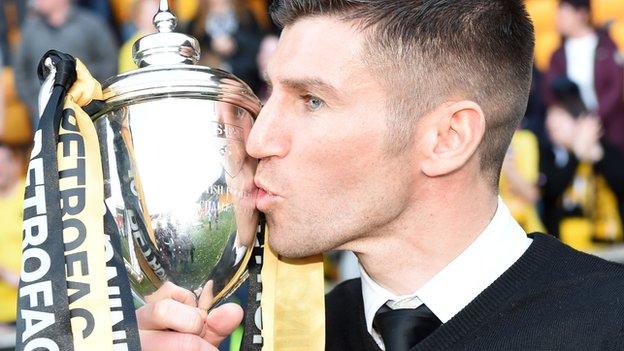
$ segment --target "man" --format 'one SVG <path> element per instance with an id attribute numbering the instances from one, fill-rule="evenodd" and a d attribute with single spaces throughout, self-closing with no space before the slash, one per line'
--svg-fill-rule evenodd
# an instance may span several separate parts
<path id="1" fill-rule="evenodd" d="M 4 135 L 0 135 L 0 224 L 0 239 L 2 243 L 0 247 L 0 324 L 14 324 L 16 317 L 17 290 L 18 286 L 21 261 L 22 219 L 24 184 L 23 176 L 24 172 L 24 151 L 21 146 L 11 145 L 4 142 Z"/>
<path id="2" fill-rule="evenodd" d="M 591 246 L 591 241 L 602 242 L 612 242 L 622 238 L 621 220 L 624 216 L 624 169 L 624 155 L 602 135 L 604 128 L 599 118 L 588 113 L 577 84 L 563 76 L 555 81 L 552 88 L 554 99 L 547 115 L 545 123 L 548 139 L 540 147 L 540 172 L 542 176 L 541 186 L 543 197 L 545 225 L 548 231 L 570 245 L 580 248 Z"/>
<path id="3" fill-rule="evenodd" d="M 594 28 L 591 19 L 591 0 L 562 0 L 559 5 L 557 13 L 557 29 L 564 39 L 562 43 L 552 56 L 549 68 L 545 75 L 543 90 L 544 90 L 546 103 L 549 108 L 557 104 L 556 98 L 553 93 L 553 85 L 556 80 L 563 76 L 567 77 L 579 87 L 581 98 L 589 113 L 597 116 L 604 127 L 604 140 L 612 145 L 624 155 L 624 96 L 624 67 L 618 47 L 606 31 Z"/>
<path id="4" fill-rule="evenodd" d="M 102 81 L 116 74 L 117 46 L 110 30 L 103 21 L 90 13 L 73 6 L 72 0 L 37 0 L 33 2 L 36 15 L 26 20 L 22 29 L 22 38 L 13 63 L 15 72 L 17 90 L 20 97 L 28 107 L 30 111 L 33 130 L 38 126 L 38 109 L 37 104 L 40 84 L 37 74 L 37 65 L 44 53 L 51 49 L 57 49 L 77 57 L 87 65 L 95 78 Z"/>
<path id="5" fill-rule="evenodd" d="M 285 26 L 276 55 L 269 64 L 268 77 L 274 89 L 247 139 L 247 152 L 260 160 L 254 181 L 260 189 L 256 206 L 266 214 L 274 250 L 285 257 L 302 257 L 334 249 L 351 250 L 358 256 L 363 278 L 341 284 L 326 297 L 326 350 L 444 350 L 621 349 L 624 345 L 624 305 L 619 298 L 624 291 L 624 268 L 572 250 L 552 238 L 538 233 L 528 238 L 497 197 L 498 174 L 512 135 L 526 108 L 533 54 L 533 28 L 520 0 L 331 0 L 278 0 L 272 16 Z M 150 299 L 150 303 L 137 311 L 144 350 L 212 350 L 240 321 L 242 310 L 227 304 L 207 314 L 196 307 L 191 293 L 168 284 Z"/>
<path id="6" fill-rule="evenodd" d="M 6 84 L 4 76 L 4 62 L 2 56 L 0 56 L 0 135 L 4 135 L 5 131 L 4 132 L 5 127 L 6 115 L 6 101 L 5 94 L 6 96 L 5 86 Z M 2 43 L 0 43 L 0 53 L 2 49 Z"/>

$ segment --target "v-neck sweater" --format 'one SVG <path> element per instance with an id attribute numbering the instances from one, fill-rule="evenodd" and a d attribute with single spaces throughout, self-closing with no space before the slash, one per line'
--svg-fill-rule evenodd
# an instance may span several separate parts
<path id="1" fill-rule="evenodd" d="M 533 241 L 525 253 L 504 273 L 455 316 L 414 347 L 410 351 L 441 350 L 624 350 L 624 266 L 603 260 L 594 256 L 579 252 L 563 244 L 553 237 L 543 234 L 531 234 Z M 376 351 L 380 350 L 366 329 L 360 279 L 353 279 L 340 284 L 326 296 L 326 350 L 366 350 Z"/>

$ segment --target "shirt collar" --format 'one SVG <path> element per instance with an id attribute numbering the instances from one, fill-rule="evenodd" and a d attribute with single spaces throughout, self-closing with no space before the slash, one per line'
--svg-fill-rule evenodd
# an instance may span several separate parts
<path id="1" fill-rule="evenodd" d="M 369 333 L 374 334 L 372 326 L 374 317 L 379 308 L 389 301 L 395 301 L 399 305 L 406 305 L 413 309 L 423 302 L 444 324 L 466 306 L 519 259 L 529 246 L 532 241 L 511 215 L 509 210 L 499 197 L 497 209 L 493 218 L 481 234 L 458 256 L 423 286 L 414 293 L 409 295 L 398 296 L 379 285 L 360 266 L 365 317 Z"/>

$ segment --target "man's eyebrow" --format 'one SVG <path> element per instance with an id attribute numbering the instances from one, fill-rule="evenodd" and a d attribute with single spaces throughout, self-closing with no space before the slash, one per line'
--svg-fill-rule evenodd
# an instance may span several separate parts
<path id="1" fill-rule="evenodd" d="M 283 85 L 291 89 L 303 91 L 316 90 L 330 95 L 333 97 L 338 98 L 339 96 L 338 90 L 330 84 L 320 79 L 314 78 L 305 78 L 301 79 L 284 79 L 280 80 L 281 85 Z"/>

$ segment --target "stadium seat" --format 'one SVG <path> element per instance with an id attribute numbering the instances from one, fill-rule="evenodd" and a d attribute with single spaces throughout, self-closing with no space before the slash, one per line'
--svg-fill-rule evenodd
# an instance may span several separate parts
<path id="1" fill-rule="evenodd" d="M 194 19 L 196 16 L 200 6 L 198 0 L 175 0 L 175 13 L 179 20 L 183 22 L 188 22 Z"/>
<path id="2" fill-rule="evenodd" d="M 2 80 L 4 85 L 3 89 L 5 96 L 6 110 L 5 108 L 4 135 L 0 135 L 0 141 L 12 144 L 26 144 L 30 142 L 32 138 L 31 133 L 30 118 L 26 107 L 19 99 L 16 92 L 14 84 L 14 77 L 12 69 L 6 68 L 0 72 L 3 76 Z"/>
<path id="3" fill-rule="evenodd" d="M 110 0 L 110 6 L 111 6 L 116 23 L 126 23 L 130 18 L 132 11 L 134 0 Z"/>
<path id="4" fill-rule="evenodd" d="M 559 231 L 560 229 L 559 237 L 562 242 L 580 251 L 590 252 L 595 250 L 600 247 L 592 242 L 592 226 L 589 220 L 582 218 L 569 218 L 561 221 Z"/>
<path id="5" fill-rule="evenodd" d="M 247 7 L 254 15 L 256 20 L 263 29 L 268 29 L 270 25 L 269 19 L 267 11 L 267 0 L 246 0 L 245 3 Z"/>
<path id="6" fill-rule="evenodd" d="M 612 21 L 624 21 L 624 0 L 592 0 L 592 12 L 593 22 L 598 26 L 603 26 Z"/>
<path id="7" fill-rule="evenodd" d="M 554 52 L 559 46 L 561 42 L 561 38 L 557 31 L 550 31 L 552 32 L 536 33 L 535 58 L 535 62 L 536 66 L 541 72 L 545 72 L 549 66 L 551 57 Z"/>
<path id="8" fill-rule="evenodd" d="M 555 31 L 556 29 L 556 16 L 558 5 L 558 0 L 526 0 L 526 7 L 533 21 L 535 28 L 536 34 Z"/>

